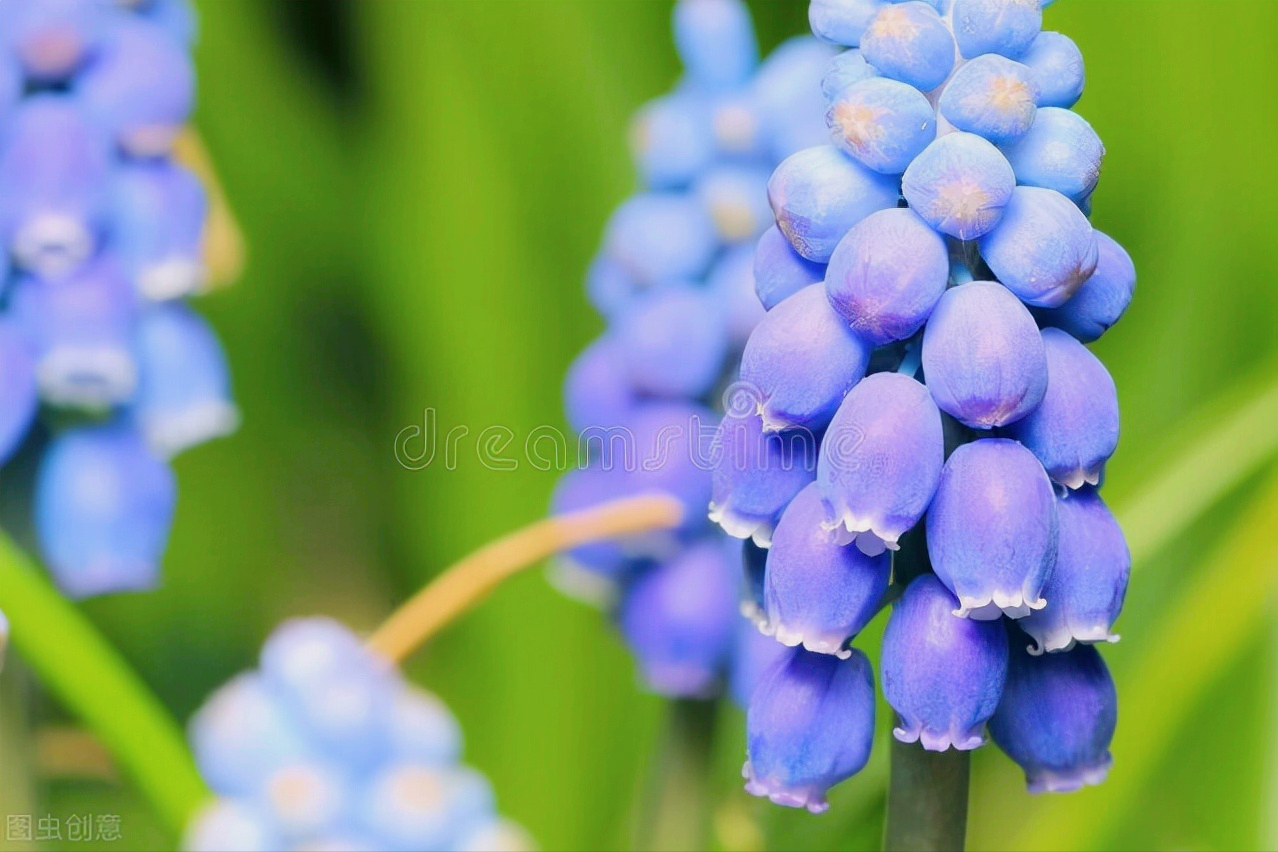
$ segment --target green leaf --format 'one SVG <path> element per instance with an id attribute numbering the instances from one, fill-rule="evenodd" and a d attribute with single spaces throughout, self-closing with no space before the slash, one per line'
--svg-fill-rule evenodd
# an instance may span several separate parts
<path id="1" fill-rule="evenodd" d="M 52 587 L 8 537 L 0 533 L 0 607 L 10 619 L 12 644 L 51 692 L 95 734 L 139 788 L 174 835 L 179 835 L 192 814 L 210 795 L 198 773 L 180 731 L 163 706 L 91 623 Z"/>

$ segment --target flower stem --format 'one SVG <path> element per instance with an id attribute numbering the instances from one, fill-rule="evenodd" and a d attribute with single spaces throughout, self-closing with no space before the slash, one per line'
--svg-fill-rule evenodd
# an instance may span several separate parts
<path id="1" fill-rule="evenodd" d="M 646 807 L 642 809 L 645 821 L 637 827 L 638 841 L 636 848 L 662 852 L 684 852 L 707 849 L 711 808 L 709 789 L 714 733 L 718 711 L 718 701 L 686 698 L 670 702 L 665 741 L 655 769 Z"/>
<path id="2" fill-rule="evenodd" d="M 89 621 L 48 583 L 16 545 L 0 532 L 0 605 L 10 620 L 12 644 L 43 683 L 69 710 L 76 714 L 114 756 L 119 766 L 136 784 L 169 829 L 177 836 L 200 804 L 210 795 L 199 775 L 179 729 L 157 698 Z"/>
<path id="3" fill-rule="evenodd" d="M 368 639 L 368 647 L 399 663 L 447 624 L 479 602 L 504 580 L 523 569 L 537 564 L 555 553 L 590 542 L 676 527 L 682 518 L 682 505 L 674 498 L 660 493 L 614 500 L 588 509 L 543 519 L 488 544 L 448 569 L 394 612 Z"/>
<path id="4" fill-rule="evenodd" d="M 887 852 L 960 852 L 964 849 L 968 804 L 969 772 L 969 752 L 951 749 L 943 752 L 930 752 L 915 744 L 908 744 L 893 740 L 891 754 L 891 772 L 883 849 Z"/>

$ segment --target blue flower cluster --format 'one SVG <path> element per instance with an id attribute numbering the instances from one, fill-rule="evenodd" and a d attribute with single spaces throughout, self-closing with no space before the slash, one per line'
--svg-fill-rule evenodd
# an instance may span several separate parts
<path id="1" fill-rule="evenodd" d="M 604 591 L 648 688 L 670 696 L 711 696 L 726 678 L 735 696 L 745 697 L 756 674 L 779 650 L 738 618 L 741 545 L 723 540 L 704 517 L 712 491 L 712 466 L 704 446 L 718 416 L 712 410 L 747 339 L 764 314 L 755 285 L 753 243 L 773 224 L 766 189 L 772 168 L 791 153 L 826 139 L 818 81 L 836 51 L 808 36 L 787 40 L 760 64 L 750 15 L 741 0 L 678 0 L 673 15 L 674 38 L 686 72 L 672 92 L 643 106 L 633 124 L 632 148 L 644 188 L 623 203 L 612 216 L 588 278 L 588 293 L 608 327 L 571 365 L 565 384 L 566 417 L 580 439 L 588 465 L 564 475 L 553 498 L 556 512 L 581 508 L 609 499 L 657 489 L 680 497 L 687 507 L 685 524 L 676 533 L 580 548 L 569 554 L 565 588 L 580 595 L 585 588 Z"/>
<path id="2" fill-rule="evenodd" d="M 760 629 L 794 650 L 765 673 L 748 706 L 747 790 L 782 804 L 824 810 L 826 789 L 865 766 L 874 729 L 874 681 L 867 658 L 850 644 L 886 601 L 892 576 L 903 591 L 886 626 L 881 671 L 884 696 L 899 716 L 895 737 L 931 750 L 976 748 L 989 735 L 1023 768 L 1031 791 L 1068 791 L 1104 779 L 1116 717 L 1115 687 L 1093 643 L 1109 642 L 1126 590 L 1131 559 L 1121 531 L 1097 491 L 1120 434 L 1116 386 L 1087 346 L 1120 318 L 1133 294 L 1136 274 L 1127 252 L 1088 222 L 1105 148 L 1089 124 L 1070 108 L 1083 93 L 1084 73 L 1079 49 L 1060 33 L 1043 32 L 1040 0 L 811 0 L 810 21 L 818 38 L 851 48 L 834 58 L 823 80 L 828 143 L 796 152 L 777 167 L 767 187 L 778 226 L 758 243 L 755 266 L 766 313 L 744 346 L 737 391 L 752 395 L 754 405 L 724 417 L 712 513 L 729 533 L 769 546 L 755 585 Z M 799 438 L 818 447 L 816 470 L 797 477 L 778 449 Z"/>
<path id="3" fill-rule="evenodd" d="M 406 682 L 391 663 L 365 648 L 349 629 L 325 617 L 286 621 L 269 637 L 262 650 L 259 669 L 238 675 L 219 689 L 193 717 L 189 734 L 201 773 L 218 797 L 191 821 L 182 846 L 191 852 L 313 850 L 352 852 L 394 850 L 455 850 L 459 852 L 503 852 L 533 848 L 522 828 L 495 815 L 492 789 L 480 773 L 459 763 L 463 739 L 457 721 L 437 697 Z"/>
<path id="4" fill-rule="evenodd" d="M 165 459 L 188 447 L 230 431 L 237 423 L 224 353 L 211 327 L 184 302 L 205 283 L 200 244 L 207 204 L 200 180 L 172 160 L 172 150 L 192 108 L 195 75 L 189 52 L 194 22 L 185 0 L 145 0 L 117 4 L 93 0 L 4 0 L 0 10 L 0 465 L 24 445 L 42 454 L 35 487 L 35 526 L 43 556 L 60 587 L 74 597 L 153 587 L 175 507 L 175 481 Z M 43 403 L 45 428 L 33 428 Z"/>

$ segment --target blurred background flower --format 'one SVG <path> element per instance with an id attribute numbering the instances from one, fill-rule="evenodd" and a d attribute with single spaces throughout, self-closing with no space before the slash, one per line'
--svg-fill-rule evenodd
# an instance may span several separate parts
<path id="1" fill-rule="evenodd" d="M 87 602 L 86 610 L 184 720 L 234 673 L 252 666 L 262 641 L 284 617 L 324 612 L 363 630 L 452 559 L 543 511 L 558 472 L 538 470 L 516 451 L 536 426 L 564 427 L 559 384 L 569 363 L 604 327 L 580 288 L 610 212 L 636 188 L 626 142 L 631 113 L 678 78 L 668 3 L 498 2 L 367 3 L 222 0 L 203 3 L 195 59 L 201 86 L 194 119 L 249 241 L 252 261 L 239 285 L 202 303 L 229 354 L 244 425 L 236 436 L 174 460 L 182 491 L 158 592 Z M 1107 499 L 1132 539 L 1134 592 L 1116 629 L 1125 639 L 1105 652 L 1122 702 L 1107 784 L 1050 801 L 1027 796 L 1022 772 L 992 748 L 974 756 L 970 848 L 1268 848 L 1278 842 L 1272 803 L 1278 796 L 1278 643 L 1270 594 L 1278 577 L 1278 493 L 1268 461 L 1278 415 L 1278 261 L 1271 250 L 1278 232 L 1278 122 L 1263 108 L 1278 80 L 1278 6 L 1248 0 L 1102 3 L 1060 1 L 1045 12 L 1045 27 L 1069 34 L 1087 57 L 1088 89 L 1078 106 L 1108 147 L 1094 223 L 1133 254 L 1143 289 L 1117 333 L 1094 344 L 1119 386 L 1124 436 L 1107 472 Z M 595 613 L 557 595 L 536 572 L 518 578 L 433 644 L 405 673 L 444 699 L 467 731 L 467 761 L 490 779 L 503 809 L 548 849 L 628 846 L 664 715 L 661 699 L 635 693 L 633 661 Z M 163 848 L 167 842 L 144 802 L 90 759 L 63 760 L 67 715 L 36 693 L 13 656 L 0 681 L 0 702 L 44 732 L 30 742 L 8 714 L 0 735 L 0 813 L 119 814 L 132 848 Z M 891 714 L 880 707 L 875 754 L 865 772 L 834 790 L 824 817 L 778 811 L 740 791 L 741 715 L 726 708 L 715 752 L 716 843 L 725 848 L 877 849 Z M 807 28 L 806 3 L 751 2 L 762 54 Z M 433 408 L 439 451 L 426 467 L 395 453 L 401 429 L 424 426 L 424 409 Z M 476 451 L 488 426 L 510 428 L 515 471 L 486 468 Z M 879 616 L 860 642 L 878 668 Z M 446 464 L 444 435 L 458 426 L 469 429 Z M 1202 495 L 1212 496 L 1206 514 L 1186 511 Z"/>

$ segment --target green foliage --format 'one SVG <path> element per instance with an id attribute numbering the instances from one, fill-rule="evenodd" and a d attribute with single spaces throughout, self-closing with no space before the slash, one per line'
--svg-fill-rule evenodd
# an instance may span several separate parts
<path id="1" fill-rule="evenodd" d="M 92 602 L 84 609 L 183 720 L 230 673 L 248 666 L 269 628 L 283 616 L 327 611 L 367 630 L 411 591 L 469 549 L 544 512 L 554 472 L 485 470 L 475 455 L 476 437 L 488 425 L 511 428 L 517 448 L 536 425 L 562 426 L 559 383 L 570 358 L 602 327 L 582 296 L 582 276 L 608 212 L 634 185 L 624 141 L 630 112 L 677 77 L 665 3 L 507 0 L 355 3 L 350 25 L 360 85 L 340 100 L 264 3 L 224 0 L 203 3 L 199 124 L 249 242 L 249 271 L 235 287 L 204 302 L 230 353 L 245 420 L 240 434 L 180 458 L 181 506 L 161 592 Z M 1278 222 L 1278 123 L 1266 108 L 1278 70 L 1278 3 L 1061 0 L 1047 12 L 1047 26 L 1073 36 L 1087 59 L 1088 91 L 1078 107 L 1109 147 L 1094 222 L 1130 249 L 1139 271 L 1138 295 L 1125 321 L 1095 347 L 1114 373 L 1124 410 L 1124 439 L 1109 472 L 1108 497 L 1131 528 L 1139 560 L 1119 645 L 1107 650 L 1122 701 L 1113 775 L 1106 787 L 1052 800 L 1027 797 L 1014 766 L 991 748 L 975 756 L 969 838 L 973 849 L 1256 848 L 1273 842 L 1262 794 L 1273 786 L 1272 609 L 1278 498 L 1267 470 L 1278 347 L 1278 263 L 1271 247 Z M 440 693 L 464 723 L 469 759 L 492 777 L 503 810 L 526 824 L 545 849 L 620 848 L 630 843 L 646 770 L 657 760 L 663 705 L 634 689 L 631 663 L 603 616 L 563 598 L 533 573 L 511 582 L 413 661 L 409 674 Z M 888 713 L 881 706 L 882 740 L 869 770 L 836 791 L 825 817 L 779 811 L 740 793 L 741 721 L 726 709 L 716 753 L 717 843 L 734 848 L 872 849 L 880 840 Z M 163 845 L 128 786 L 56 782 L 41 790 L 48 813 L 117 811 L 136 821 L 136 845 Z M 434 408 L 441 436 L 456 425 L 469 428 L 455 468 L 404 469 L 394 458 L 395 435 Z M 803 3 L 754 3 L 766 48 L 805 27 Z M 61 719 L 61 711 L 38 703 L 38 720 Z"/>

